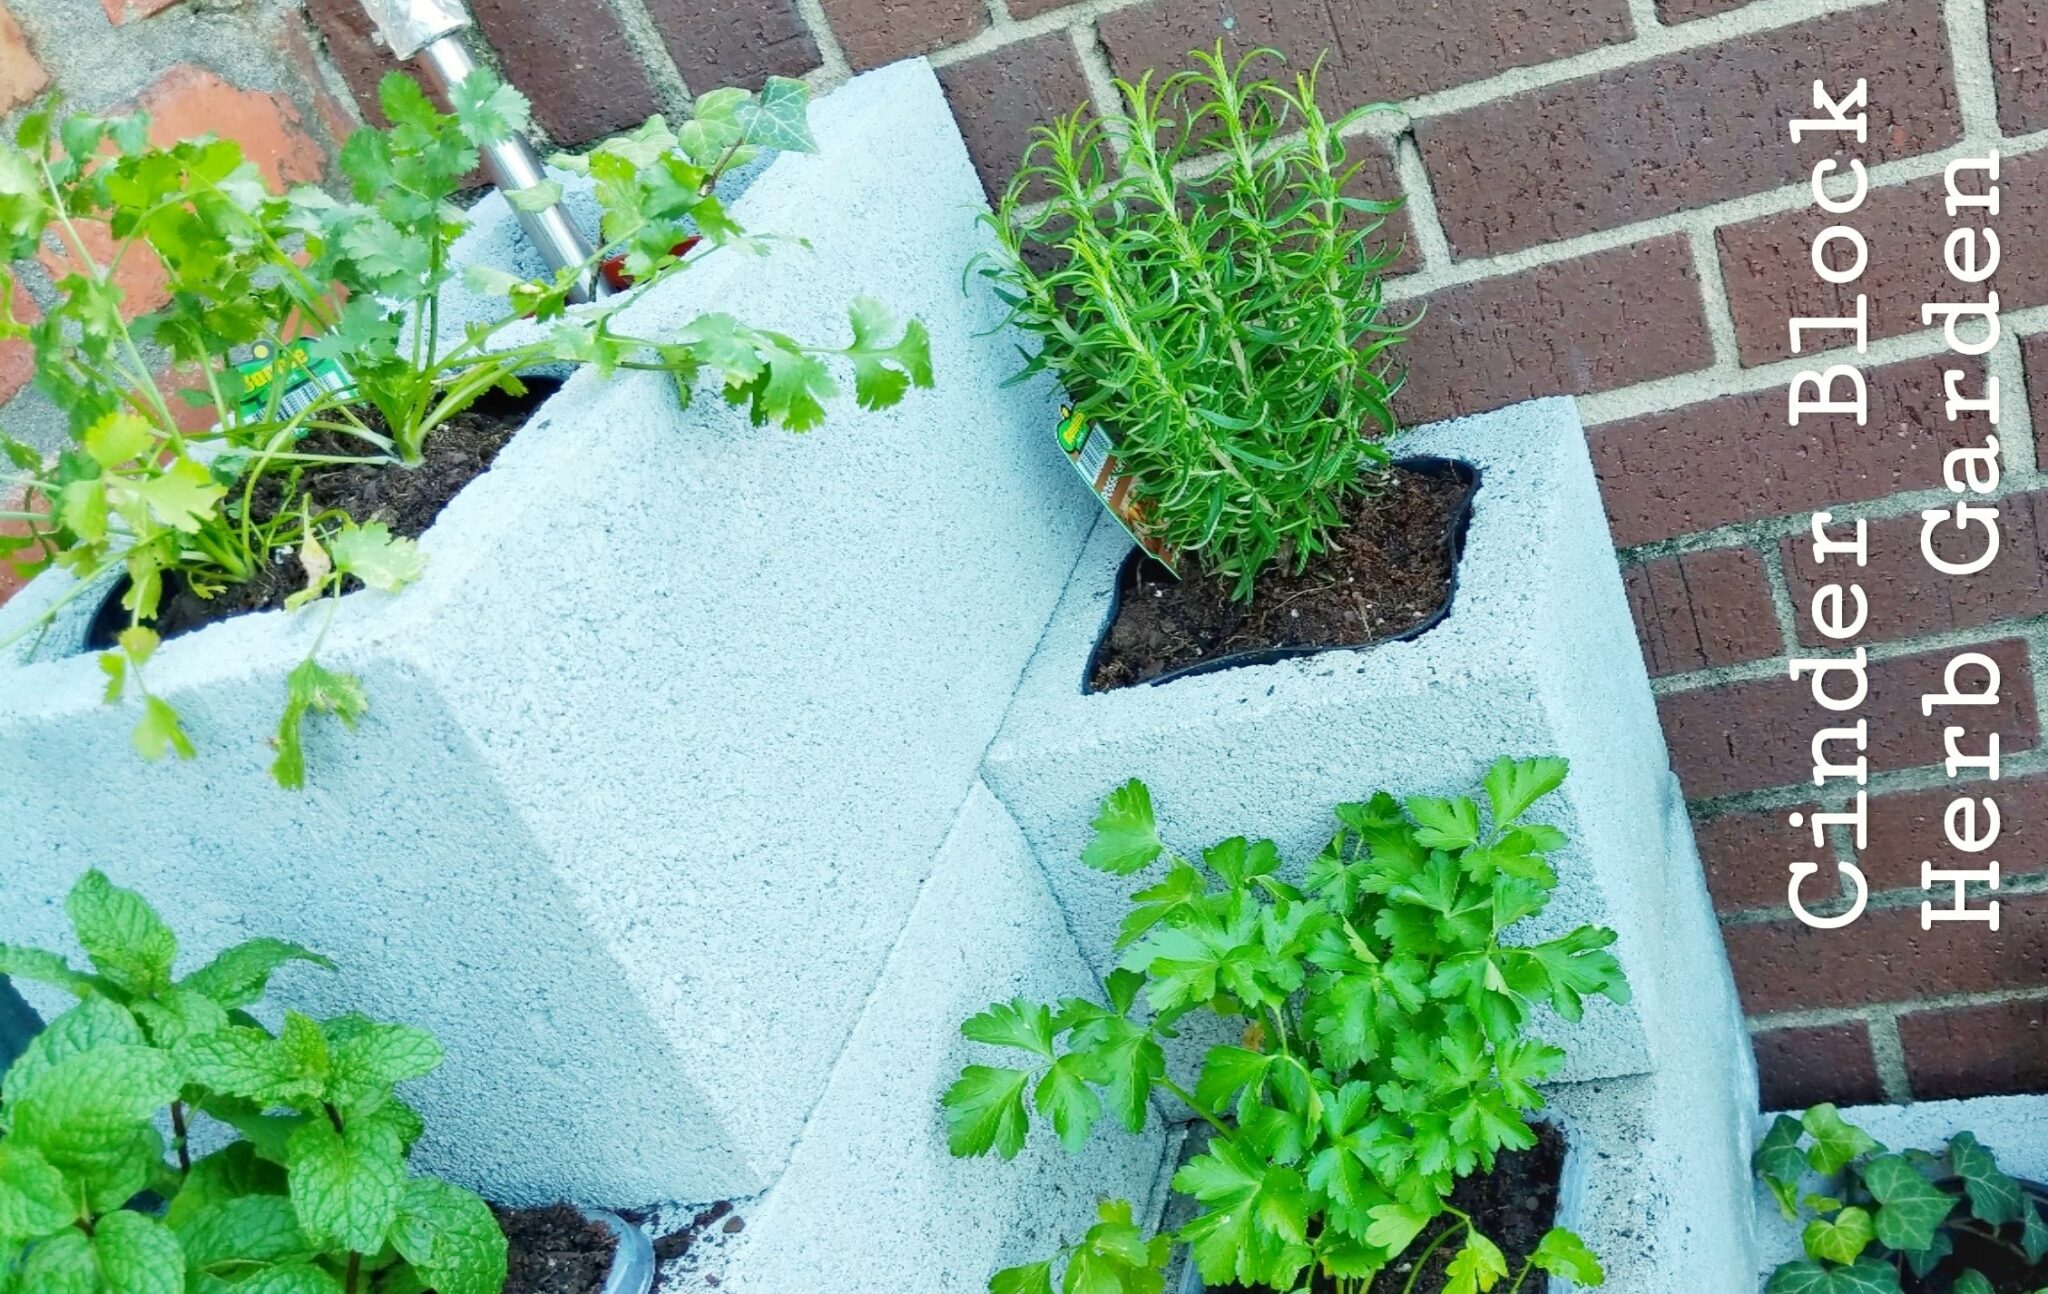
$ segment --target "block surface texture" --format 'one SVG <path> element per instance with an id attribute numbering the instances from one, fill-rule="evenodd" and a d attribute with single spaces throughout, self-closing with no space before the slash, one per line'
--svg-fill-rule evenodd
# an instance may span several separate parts
<path id="1" fill-rule="evenodd" d="M 201 758 L 146 766 L 128 748 L 133 710 L 101 706 L 97 663 L 47 636 L 34 663 L 0 665 L 0 931 L 29 942 L 68 946 L 59 899 L 88 865 L 149 893 L 199 956 L 258 932 L 304 941 L 343 963 L 338 977 L 296 974 L 280 986 L 284 1003 L 326 1013 L 353 1007 L 434 1028 L 451 1059 L 415 1092 L 429 1119 L 426 1165 L 510 1201 L 567 1198 L 614 1204 L 748 1195 L 777 1180 L 894 946 L 1083 542 L 1093 502 L 1047 445 L 1058 393 L 1045 384 L 1002 389 L 1016 362 L 993 298 L 962 290 L 960 269 L 982 245 L 980 187 L 928 66 L 913 62 L 859 79 L 812 108 L 820 156 L 780 158 L 737 202 L 751 228 L 809 236 L 814 250 L 712 258 L 632 305 L 622 330 L 655 337 L 710 309 L 820 343 L 845 339 L 845 303 L 865 292 L 930 325 L 941 386 L 873 415 L 841 401 L 826 428 L 804 437 L 759 427 L 708 393 L 684 410 L 664 376 L 579 374 L 427 533 L 428 575 L 401 595 L 351 594 L 320 655 L 364 678 L 373 711 L 354 736 L 318 723 L 309 731 L 310 790 L 281 793 L 265 774 L 286 675 L 314 638 L 317 616 L 246 615 L 166 644 L 150 664 L 150 686 L 182 710 Z M 67 589 L 47 576 L 0 611 L 0 637 Z"/>
<path id="2" fill-rule="evenodd" d="M 1663 813 L 1669 762 L 1577 414 L 1569 400 L 1545 400 L 1409 432 L 1395 453 L 1465 459 L 1483 473 L 1449 618 L 1420 638 L 1092 695 L 1080 686 L 1128 541 L 1112 524 L 1097 527 L 986 762 L 986 779 L 1032 841 L 1081 945 L 1101 973 L 1114 964 L 1113 937 L 1133 884 L 1089 871 L 1078 862 L 1100 797 L 1132 776 L 1149 783 L 1165 837 L 1185 852 L 1237 835 L 1272 838 L 1296 867 L 1314 857 L 1332 833 L 1331 806 L 1385 789 L 1398 794 L 1477 795 L 1484 770 L 1499 756 L 1566 755 L 1573 766 L 1564 788 L 1535 811 L 1568 833 L 1572 847 L 1556 860 L 1560 883 L 1531 937 L 1547 939 L 1588 921 L 1613 926 L 1638 999 L 1625 1009 L 1597 1004 L 1577 1027 L 1545 1018 L 1541 1032 L 1571 1053 L 1564 1080 L 1648 1072 L 1655 1062 L 1643 1021 L 1668 1007 L 1655 967 L 1674 905 L 1705 898 L 1667 893 L 1667 871 L 1699 873 L 1695 857 L 1667 866 Z"/>
<path id="3" fill-rule="evenodd" d="M 1019 1158 L 955 1159 L 948 1150 L 939 1100 L 966 1064 L 1016 1064 L 1016 1055 L 964 1040 L 959 1025 L 992 1003 L 1020 996 L 1047 1003 L 1069 996 L 1099 997 L 1099 991 L 1019 830 L 986 789 L 978 786 L 969 795 L 914 912 L 781 1180 L 760 1197 L 737 1206 L 745 1227 L 706 1260 L 684 1259 L 664 1273 L 664 1287 L 690 1294 L 826 1290 L 839 1294 L 955 1294 L 983 1290 L 996 1269 L 1045 1258 L 1086 1231 L 1100 1197 L 1128 1198 L 1146 1218 L 1164 1154 L 1164 1133 L 1157 1117 L 1141 1136 L 1130 1136 L 1113 1117 L 1100 1122 L 1079 1154 L 1067 1154 L 1039 1118 Z"/>

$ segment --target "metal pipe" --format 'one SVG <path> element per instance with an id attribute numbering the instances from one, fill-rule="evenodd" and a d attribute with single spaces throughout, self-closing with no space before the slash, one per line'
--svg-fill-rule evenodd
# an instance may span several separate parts
<path id="1" fill-rule="evenodd" d="M 458 0 L 360 0 L 387 48 L 400 62 L 417 57 L 431 85 L 446 96 L 478 67 L 461 37 L 472 21 Z M 590 241 L 557 202 L 535 212 L 513 207 L 514 215 L 551 273 L 582 266 L 583 270 L 570 299 L 583 303 L 611 292 L 610 285 L 590 265 L 595 251 Z M 547 178 L 538 155 L 526 140 L 516 136 L 480 149 L 484 172 L 494 186 L 505 192 L 532 188 Z"/>

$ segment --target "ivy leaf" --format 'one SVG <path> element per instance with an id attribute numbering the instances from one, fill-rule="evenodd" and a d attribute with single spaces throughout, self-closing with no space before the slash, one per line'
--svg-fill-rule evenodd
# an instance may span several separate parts
<path id="1" fill-rule="evenodd" d="M 1875 1235 L 1888 1248 L 1904 1252 L 1922 1251 L 1932 1245 L 1942 1222 L 1957 1202 L 1926 1179 L 1903 1156 L 1883 1154 L 1869 1161 L 1860 1173 L 1864 1184 L 1881 1206 L 1874 1215 Z"/>
<path id="2" fill-rule="evenodd" d="M 45 984 L 63 989 L 83 998 L 94 990 L 91 978 L 74 970 L 62 956 L 42 950 L 0 943 L 0 974 L 15 979 Z"/>
<path id="3" fill-rule="evenodd" d="M 506 1280 L 507 1242 L 488 1205 L 475 1194 L 435 1178 L 413 1178 L 406 1183 L 391 1237 L 393 1247 L 415 1268 L 424 1282 L 438 1294 L 499 1294 Z"/>
<path id="4" fill-rule="evenodd" d="M 405 1184 L 404 1152 L 398 1132 L 389 1125 L 366 1120 L 351 1121 L 338 1131 L 328 1119 L 315 1117 L 292 1133 L 286 1147 L 286 1167 L 291 1197 L 300 1224 L 310 1239 L 324 1248 L 376 1253 L 384 1244 L 397 1216 Z"/>
<path id="5" fill-rule="evenodd" d="M 1812 1169 L 1824 1176 L 1833 1176 L 1861 1155 L 1883 1149 L 1875 1139 L 1844 1121 L 1836 1105 L 1822 1104 L 1811 1108 L 1802 1116 L 1801 1123 L 1813 1142 L 1807 1158 Z"/>
<path id="6" fill-rule="evenodd" d="M 1405 801 L 1405 807 L 1419 826 L 1414 834 L 1417 842 L 1427 848 L 1454 851 L 1476 845 L 1479 832 L 1478 807 L 1468 798 L 1447 799 L 1432 797 L 1411 797 Z"/>
<path id="7" fill-rule="evenodd" d="M 1951 1288 L 1951 1294 L 1994 1294 L 1994 1288 L 1989 1280 L 1975 1269 L 1965 1269 L 1957 1277 Z"/>
<path id="8" fill-rule="evenodd" d="M 88 870 L 73 886 L 64 903 L 80 944 L 97 969 L 118 987 L 138 995 L 150 995 L 169 987 L 179 944 L 175 935 L 145 898 L 134 891 L 115 886 L 96 868 Z"/>
<path id="9" fill-rule="evenodd" d="M 1589 1288 L 1604 1285 L 1605 1273 L 1597 1257 L 1575 1233 L 1563 1228 L 1553 1228 L 1543 1236 L 1529 1260 L 1539 1269 Z"/>
<path id="10" fill-rule="evenodd" d="M 1951 1162 L 1957 1175 L 1963 1180 L 1973 1215 L 1979 1220 L 1997 1227 L 2020 1221 L 2022 1216 L 2022 1194 L 2017 1182 L 1999 1170 L 1993 1154 L 1981 1145 L 1970 1132 L 1957 1133 L 1950 1143 Z"/>
<path id="11" fill-rule="evenodd" d="M 330 715 L 352 731 L 368 708 L 368 695 L 356 675 L 327 670 L 310 657 L 297 665 L 287 679 L 287 698 L 274 741 L 278 753 L 270 769 L 276 782 L 286 789 L 303 789 L 307 779 L 303 738 L 303 722 L 309 714 Z"/>
<path id="12" fill-rule="evenodd" d="M 1553 757 L 1518 761 L 1503 759 L 1495 763 L 1485 776 L 1484 784 L 1493 812 L 1495 829 L 1500 831 L 1513 823 L 1535 802 L 1559 787 L 1566 778 L 1569 768 L 1568 760 Z"/>
<path id="13" fill-rule="evenodd" d="M 808 125 L 807 112 L 809 91 L 804 82 L 780 76 L 770 76 L 757 96 L 734 103 L 731 116 L 741 130 L 747 145 L 790 152 L 816 153 L 816 145 Z"/>
<path id="14" fill-rule="evenodd" d="M 1809 1167 L 1807 1157 L 1802 1145 L 1805 1130 L 1799 1120 L 1789 1115 L 1779 1114 L 1752 1156 L 1752 1168 L 1766 1181 L 1779 1203 L 1782 1213 L 1788 1221 L 1795 1219 L 1798 1183 Z"/>
<path id="15" fill-rule="evenodd" d="M 1105 798 L 1093 823 L 1094 836 L 1082 854 L 1082 860 L 1088 867 L 1118 875 L 1130 875 L 1148 866 L 1160 856 L 1164 847 L 1159 838 L 1149 789 L 1141 780 L 1133 779 L 1114 790 Z"/>
<path id="16" fill-rule="evenodd" d="M 256 938 L 232 946 L 219 954 L 210 962 L 181 981 L 183 986 L 204 994 L 227 1009 L 246 1008 L 261 999 L 272 974 L 291 962 L 305 962 L 329 971 L 337 969 L 332 961 L 295 943 L 269 938 Z"/>
<path id="17" fill-rule="evenodd" d="M 2021 1244 L 2028 1261 L 2037 1266 L 2048 1256 L 2048 1224 L 2044 1224 L 2037 1200 L 2029 1194 L 2024 1201 Z"/>
<path id="18" fill-rule="evenodd" d="M 1507 1259 L 1497 1245 L 1474 1229 L 1468 1229 L 1466 1243 L 1452 1259 L 1447 1269 L 1448 1282 L 1444 1287 L 1444 1294 L 1481 1294 L 1492 1289 L 1508 1275 Z"/>
<path id="19" fill-rule="evenodd" d="M 1803 1246 L 1810 1257 L 1845 1265 L 1852 1264 L 1876 1236 L 1871 1216 L 1866 1210 L 1854 1206 L 1845 1208 L 1831 1218 L 1817 1219 L 1808 1223 L 1802 1234 Z"/>
<path id="20" fill-rule="evenodd" d="M 942 1099 L 951 1153 L 959 1157 L 980 1156 L 993 1150 L 1006 1159 L 1014 1158 L 1023 1146 L 1028 1129 L 1028 1112 L 1024 1100 L 1032 1075 L 1020 1070 L 975 1065 L 967 1067 Z"/>

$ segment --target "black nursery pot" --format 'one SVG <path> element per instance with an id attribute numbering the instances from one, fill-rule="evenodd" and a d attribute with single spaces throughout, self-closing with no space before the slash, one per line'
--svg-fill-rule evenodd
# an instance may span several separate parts
<path id="1" fill-rule="evenodd" d="M 1458 481 L 1465 489 L 1452 514 L 1447 546 L 1451 565 L 1449 584 L 1441 604 L 1415 624 L 1402 631 L 1361 642 L 1247 650 L 1198 662 L 1125 687 L 1158 686 L 1186 678 L 1227 670 L 1265 664 L 1332 651 L 1353 650 L 1382 643 L 1418 639 L 1449 617 L 1456 597 L 1458 576 L 1475 501 L 1482 483 L 1480 470 L 1467 463 L 1429 455 L 1397 459 L 1390 466 L 1416 475 Z M 1120 567 L 1108 613 L 1088 660 L 1083 689 L 1090 694 L 1112 689 L 1098 688 L 1094 682 L 1107 654 L 1109 641 L 1126 598 L 1133 593 L 1147 564 L 1157 565 L 1143 549 L 1134 547 Z"/>

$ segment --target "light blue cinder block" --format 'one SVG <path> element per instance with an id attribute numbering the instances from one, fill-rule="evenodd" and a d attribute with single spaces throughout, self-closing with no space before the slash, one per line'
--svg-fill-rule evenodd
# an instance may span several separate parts
<path id="1" fill-rule="evenodd" d="M 100 707 L 98 666 L 56 634 L 0 677 L 0 931 L 13 940 L 64 942 L 59 897 L 86 865 L 148 891 L 201 955 L 254 932 L 302 939 L 344 963 L 338 979 L 294 972 L 279 987 L 283 1002 L 329 1012 L 348 1006 L 433 1027 L 450 1060 L 417 1094 L 431 1117 L 427 1164 L 512 1201 L 558 1196 L 613 1203 L 747 1195 L 777 1181 L 902 931 L 1077 555 L 1095 506 L 1048 444 L 1059 398 L 1049 383 L 1004 388 L 1017 360 L 997 302 L 960 273 L 986 241 L 981 190 L 931 70 L 917 62 L 861 78 L 813 107 L 820 156 L 782 156 L 735 203 L 750 229 L 809 238 L 762 257 L 720 253 L 635 302 L 621 328 L 654 337 L 711 308 L 821 343 L 846 339 L 846 302 L 869 293 L 930 325 L 940 386 L 882 414 L 839 403 L 827 427 L 806 437 L 754 426 L 711 394 L 683 409 L 665 376 L 582 374 L 568 384 L 425 536 L 429 574 L 402 595 L 353 594 L 341 610 L 322 659 L 365 676 L 373 711 L 359 734 L 311 725 L 312 790 L 291 795 L 267 783 L 267 737 L 316 616 L 250 615 L 168 643 L 150 665 L 150 685 L 185 713 L 200 759 L 148 767 L 127 746 L 133 711 Z M 68 588 L 53 575 L 0 613 L 0 635 Z"/>
<path id="2" fill-rule="evenodd" d="M 1619 930 L 1618 954 L 1636 982 L 1634 1005 L 1595 1004 L 1578 1027 L 1547 1021 L 1540 1032 L 1570 1052 L 1566 1079 L 1646 1072 L 1655 1062 L 1644 1020 L 1667 1008 L 1654 974 L 1670 912 L 1662 813 L 1670 766 L 1579 421 L 1571 401 L 1551 399 L 1417 430 L 1402 438 L 1397 453 L 1464 459 L 1483 473 L 1449 618 L 1421 638 L 1095 694 L 1081 690 L 1088 655 L 1105 623 L 1117 567 L 1129 543 L 1113 526 L 1098 526 L 987 760 L 987 776 L 1043 859 L 1085 951 L 1106 971 L 1131 882 L 1091 872 L 1078 862 L 1097 802 L 1112 787 L 1133 776 L 1148 782 L 1169 840 L 1193 850 L 1234 835 L 1271 836 L 1297 864 L 1310 860 L 1332 834 L 1331 806 L 1385 789 L 1400 794 L 1476 794 L 1485 769 L 1500 756 L 1566 755 L 1573 768 L 1564 789 L 1536 811 L 1569 833 L 1573 846 L 1557 861 L 1560 884 L 1535 936 L 1547 938 L 1589 921 Z"/>

